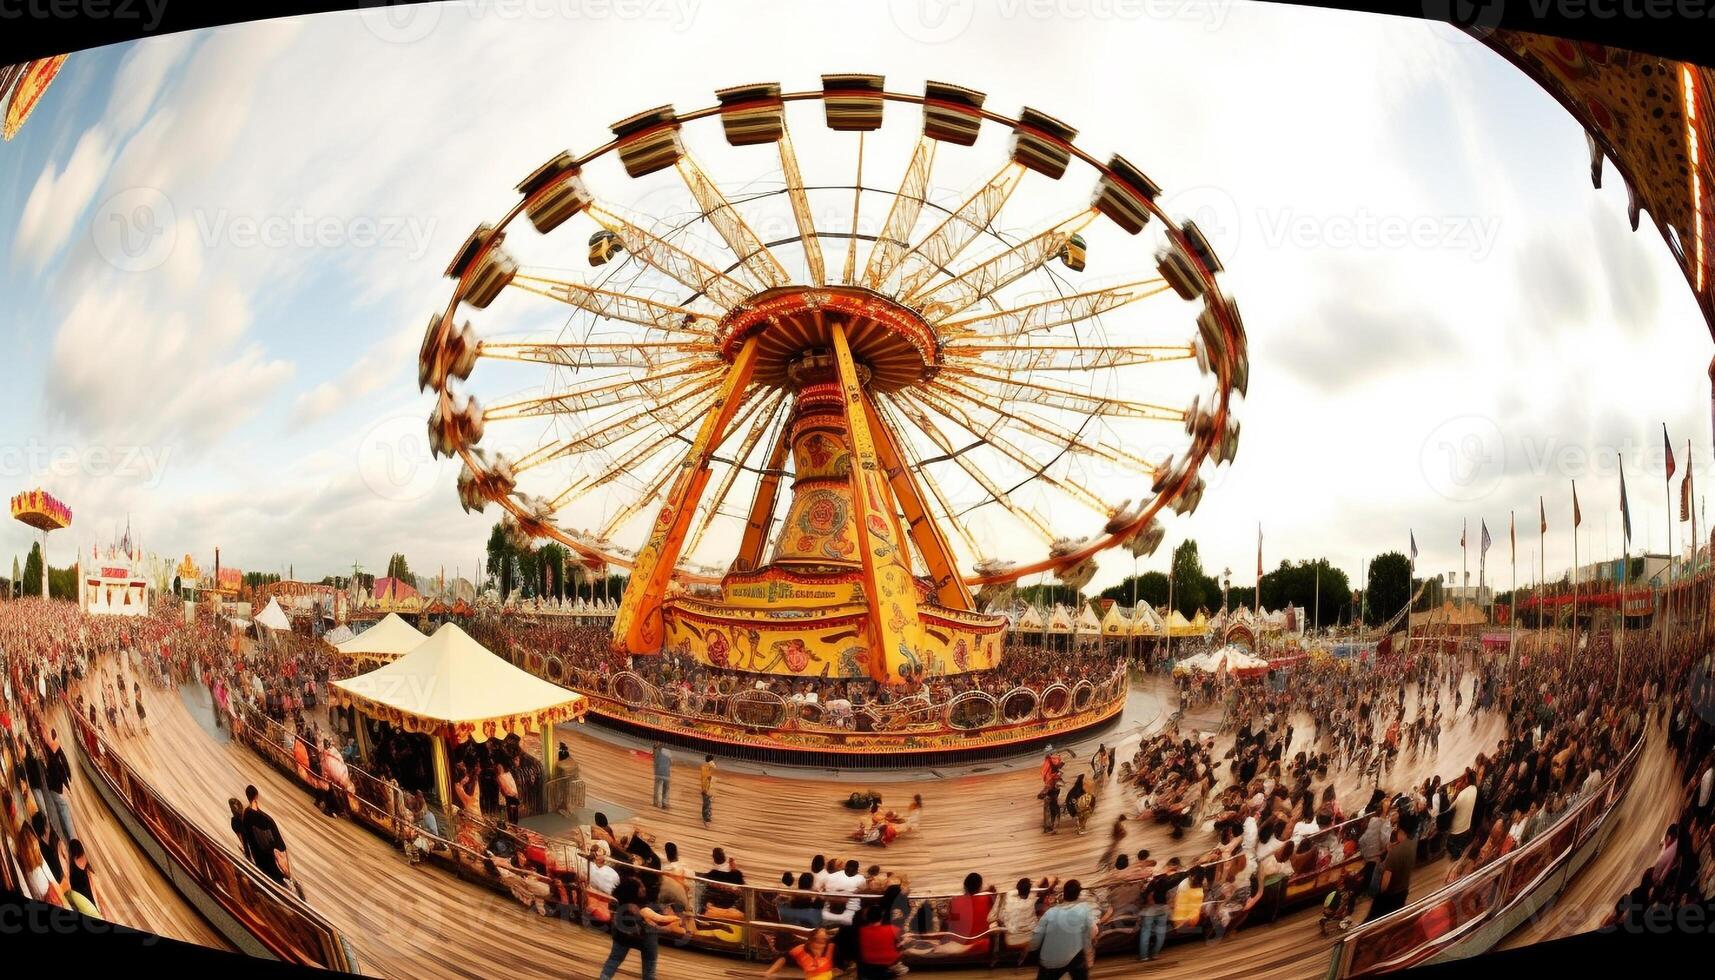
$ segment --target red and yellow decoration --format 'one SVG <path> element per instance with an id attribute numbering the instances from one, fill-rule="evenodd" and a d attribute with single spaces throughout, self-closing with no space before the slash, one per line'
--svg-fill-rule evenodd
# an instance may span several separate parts
<path id="1" fill-rule="evenodd" d="M 72 513 L 70 508 L 40 488 L 15 495 L 11 499 L 11 516 L 16 520 L 42 531 L 52 531 L 64 529 L 72 523 Z"/>
<path id="2" fill-rule="evenodd" d="M 57 75 L 67 56 L 63 54 L 29 62 L 18 68 L 0 133 L 4 140 L 9 141 L 14 137 L 32 113 L 49 86 Z M 4 90 L 0 88 L 0 96 L 5 95 Z"/>

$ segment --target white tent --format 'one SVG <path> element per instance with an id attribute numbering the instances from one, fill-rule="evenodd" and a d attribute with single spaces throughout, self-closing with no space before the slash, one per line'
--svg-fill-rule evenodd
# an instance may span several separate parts
<path id="1" fill-rule="evenodd" d="M 1023 632 L 1041 632 L 1044 627 L 1044 620 L 1040 610 L 1033 606 L 1027 606 L 1017 617 L 1014 622 L 1014 629 Z"/>
<path id="2" fill-rule="evenodd" d="M 1238 671 L 1266 669 L 1267 661 L 1253 655 L 1239 647 L 1230 645 L 1219 649 L 1181 660 L 1177 666 L 1212 673 L 1232 673 Z"/>
<path id="3" fill-rule="evenodd" d="M 1090 605 L 1086 603 L 1082 607 L 1075 624 L 1075 632 L 1080 635 L 1098 635 L 1101 631 L 1101 624 Z"/>
<path id="4" fill-rule="evenodd" d="M 424 643 L 427 637 L 395 613 L 389 613 L 372 627 L 341 642 L 329 639 L 341 653 L 352 657 L 375 660 L 393 660 L 404 655 Z"/>
<path id="5" fill-rule="evenodd" d="M 274 598 L 270 598 L 267 606 L 254 618 L 257 624 L 272 630 L 290 630 L 290 621 Z"/>
<path id="6" fill-rule="evenodd" d="M 1147 603 L 1140 602 L 1135 611 L 1132 620 L 1132 634 L 1137 636 L 1160 637 L 1165 635 L 1166 627 L 1158 613 Z"/>
<path id="7" fill-rule="evenodd" d="M 323 642 L 336 646 L 351 639 L 354 635 L 349 627 L 345 625 L 340 625 L 322 634 Z"/>
<path id="8" fill-rule="evenodd" d="M 408 731 L 431 732 L 456 739 L 468 738 L 478 741 L 537 731 L 540 726 L 581 716 L 585 706 L 583 696 L 528 673 L 499 658 L 453 624 L 446 624 L 405 656 L 356 677 L 333 682 L 337 698 L 354 704 L 367 714 L 404 727 Z"/>

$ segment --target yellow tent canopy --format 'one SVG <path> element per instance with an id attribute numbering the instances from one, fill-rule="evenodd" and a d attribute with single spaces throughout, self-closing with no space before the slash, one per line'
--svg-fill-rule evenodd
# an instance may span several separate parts
<path id="1" fill-rule="evenodd" d="M 1108 607 L 1101 621 L 1101 631 L 1104 636 L 1122 637 L 1130 635 L 1130 622 L 1117 602 Z"/>
<path id="2" fill-rule="evenodd" d="M 1060 634 L 1073 632 L 1074 623 L 1070 612 L 1063 604 L 1056 604 L 1049 617 L 1047 631 L 1051 633 Z"/>
<path id="3" fill-rule="evenodd" d="M 396 614 L 391 612 L 377 623 L 358 635 L 334 645 L 339 652 L 353 658 L 385 662 L 397 659 L 424 643 L 427 637 Z"/>
<path id="4" fill-rule="evenodd" d="M 1157 612 L 1148 603 L 1140 603 L 1134 612 L 1132 620 L 1132 634 L 1137 636 L 1152 637 L 1160 637 L 1165 635 L 1165 625 Z"/>
<path id="5" fill-rule="evenodd" d="M 1086 603 L 1082 607 L 1075 624 L 1075 633 L 1082 635 L 1091 635 L 1098 634 L 1102 631 L 1101 623 L 1095 615 L 1093 609 Z"/>
<path id="6" fill-rule="evenodd" d="M 1017 619 L 1013 629 L 1020 631 L 1033 631 L 1040 632 L 1044 627 L 1044 621 L 1040 611 L 1035 606 L 1027 606 L 1022 614 Z"/>
<path id="7" fill-rule="evenodd" d="M 479 742 L 514 734 L 534 733 L 555 723 L 581 718 L 587 707 L 583 696 L 522 671 L 491 653 L 454 624 L 447 624 L 405 656 L 361 675 L 332 683 L 334 700 L 408 731 L 437 735 L 458 742 L 468 739 Z"/>

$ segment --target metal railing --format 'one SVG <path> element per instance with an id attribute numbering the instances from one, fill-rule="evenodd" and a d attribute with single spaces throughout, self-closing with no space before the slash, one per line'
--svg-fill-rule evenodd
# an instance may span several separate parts
<path id="1" fill-rule="evenodd" d="M 1333 980 L 1406 968 L 1443 954 L 1533 900 L 1540 888 L 1566 869 L 1573 857 L 1603 825 L 1628 788 L 1646 739 L 1641 736 L 1609 777 L 1526 844 L 1404 908 L 1343 934 L 1333 947 L 1327 977 Z M 1567 875 L 1559 875 L 1562 886 Z"/>
<path id="2" fill-rule="evenodd" d="M 186 878 L 274 955 L 284 962 L 354 973 L 358 967 L 342 936 L 325 918 L 287 889 L 273 881 L 179 812 L 113 750 L 105 738 L 74 711 L 69 712 L 77 751 L 89 770 L 97 774 L 115 801 L 122 805 L 176 866 L 178 876 Z"/>

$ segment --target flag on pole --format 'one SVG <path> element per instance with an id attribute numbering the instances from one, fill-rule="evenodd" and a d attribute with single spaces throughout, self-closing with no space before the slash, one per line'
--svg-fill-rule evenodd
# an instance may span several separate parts
<path id="1" fill-rule="evenodd" d="M 1257 569 L 1256 571 L 1258 584 L 1263 574 L 1262 541 L 1263 541 L 1262 528 L 1259 522 L 1257 549 Z"/>
<path id="2" fill-rule="evenodd" d="M 1539 495 L 1540 533 L 1546 534 L 1547 528 L 1545 501 L 1543 497 Z"/>
<path id="3" fill-rule="evenodd" d="M 1662 424 L 1664 441 L 1665 463 L 1665 479 L 1670 481 L 1676 470 L 1676 462 L 1671 447 L 1665 422 Z"/>
<path id="4" fill-rule="evenodd" d="M 1629 505 L 1623 471 L 1623 456 L 1620 456 L 1620 508 L 1622 512 L 1624 538 L 1628 548 L 1632 534 L 1629 510 Z"/>
<path id="5" fill-rule="evenodd" d="M 1468 518 L 1462 524 L 1462 528 L 1460 546 L 1463 549 L 1467 547 Z"/>
<path id="6" fill-rule="evenodd" d="M 1576 529 L 1581 523 L 1581 513 L 1576 492 L 1576 485 L 1575 480 L 1572 483 L 1572 496 L 1574 525 Z"/>
<path id="7" fill-rule="evenodd" d="M 1692 474 L 1688 463 L 1688 468 L 1682 480 L 1680 498 L 1680 522 L 1691 520 Z"/>
<path id="8" fill-rule="evenodd" d="M 1491 545 L 1491 537 L 1486 526 L 1486 519 L 1481 522 L 1480 559 L 1486 556 L 1487 551 Z"/>
<path id="9" fill-rule="evenodd" d="M 1516 514 L 1509 512 L 1509 535 L 1511 560 L 1516 564 Z"/>
<path id="10" fill-rule="evenodd" d="M 1410 532 L 1410 558 L 1413 563 L 1418 556 L 1418 549 L 1415 542 L 1414 532 Z"/>

